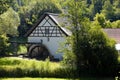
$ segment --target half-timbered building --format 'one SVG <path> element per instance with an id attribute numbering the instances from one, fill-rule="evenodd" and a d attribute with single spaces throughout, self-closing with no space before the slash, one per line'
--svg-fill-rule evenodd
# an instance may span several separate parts
<path id="1" fill-rule="evenodd" d="M 62 24 L 66 22 L 65 18 L 60 17 L 60 15 L 58 14 L 49 13 L 45 13 L 38 21 L 25 35 L 27 38 L 28 36 L 28 43 L 32 43 L 31 44 L 28 49 L 28 55 L 33 58 L 36 57 L 41 58 L 39 59 L 44 59 L 48 57 L 49 56 L 53 58 L 61 60 L 62 58 L 63 53 L 58 52 L 58 50 L 60 46 L 60 44 L 64 42 L 65 41 L 65 37 L 69 36 L 70 34 L 71 36 L 71 32 L 62 26 L 68 25 L 66 24 L 68 23 L 64 24 Z"/>

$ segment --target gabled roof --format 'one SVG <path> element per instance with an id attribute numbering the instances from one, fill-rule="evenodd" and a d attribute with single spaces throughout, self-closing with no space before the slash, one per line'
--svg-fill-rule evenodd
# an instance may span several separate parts
<path id="1" fill-rule="evenodd" d="M 44 13 L 43 16 L 39 17 L 41 18 L 35 23 L 37 24 L 32 25 L 34 26 L 30 28 L 32 29 L 28 30 L 28 32 L 23 36 L 27 37 L 31 34 L 34 29 L 38 26 L 43 19 L 47 16 L 56 24 L 59 28 L 66 36 L 70 36 L 72 34 L 71 31 L 70 31 L 64 27 L 62 26 L 64 22 L 64 26 L 68 25 L 67 22 L 68 21 L 64 19 L 66 18 L 61 17 L 60 14 L 48 13 Z M 65 23 L 66 21 L 66 25 Z"/>
<path id="2" fill-rule="evenodd" d="M 118 44 L 119 42 L 120 44 L 120 28 L 117 28 L 113 29 L 104 29 L 104 30 L 108 35 L 110 38 L 114 38 Z"/>
<path id="3" fill-rule="evenodd" d="M 49 13 L 44 13 L 43 16 L 41 16 L 39 20 L 38 20 L 36 24 L 32 25 L 34 26 L 32 27 L 31 28 L 25 35 L 25 37 L 28 37 L 32 32 L 40 23 L 47 15 L 57 26 L 58 24 L 59 29 L 67 36 L 73 35 L 71 34 L 73 33 L 64 27 L 65 26 L 70 26 L 69 22 L 68 22 L 67 18 L 63 17 L 59 14 Z M 119 42 L 120 44 L 120 28 L 113 29 L 107 28 L 109 29 L 102 29 L 106 32 L 104 33 L 107 33 L 110 38 L 114 38 L 118 44 Z"/>

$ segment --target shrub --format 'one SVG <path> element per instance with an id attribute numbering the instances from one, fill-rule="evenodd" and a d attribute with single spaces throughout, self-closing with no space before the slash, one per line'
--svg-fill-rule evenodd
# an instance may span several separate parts
<path id="1" fill-rule="evenodd" d="M 70 67 L 72 67 L 68 65 L 71 65 L 71 62 L 75 62 L 73 63 L 76 64 L 78 75 L 80 77 L 81 75 L 85 75 L 88 74 L 86 75 L 97 76 L 115 76 L 116 72 L 116 70 L 118 63 L 118 56 L 117 52 L 115 48 L 115 44 L 116 42 L 108 37 L 103 31 L 100 25 L 96 22 L 92 23 L 94 24 L 89 24 L 90 26 L 83 24 L 85 25 L 82 25 L 78 33 L 80 34 L 78 36 L 76 39 L 75 36 L 71 37 L 73 39 L 69 39 L 68 41 L 71 47 L 71 48 L 72 49 L 68 51 L 68 49 L 65 51 L 69 54 L 66 54 L 62 57 L 65 59 L 63 59 L 65 64 L 66 64 Z M 76 40 L 78 38 L 78 41 L 76 45 Z M 69 53 L 68 52 L 69 52 L 71 51 L 71 53 Z M 76 55 L 75 56 L 75 57 L 72 56 Z M 85 23 L 84 21 L 83 23 Z M 89 27 L 91 28 L 88 28 Z"/>
<path id="2" fill-rule="evenodd" d="M 3 56 L 8 54 L 8 48 L 9 44 L 8 43 L 8 39 L 5 34 L 1 35 L 0 36 L 0 56 Z"/>

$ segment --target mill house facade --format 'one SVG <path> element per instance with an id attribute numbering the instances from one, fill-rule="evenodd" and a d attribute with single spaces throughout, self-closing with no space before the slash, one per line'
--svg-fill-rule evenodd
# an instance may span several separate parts
<path id="1" fill-rule="evenodd" d="M 29 46 L 28 50 L 28 54 L 31 58 L 34 57 L 32 58 L 37 58 L 37 57 L 41 59 L 44 59 L 48 57 L 61 60 L 62 58 L 63 53 L 58 52 L 59 47 L 60 49 L 60 44 L 64 42 L 65 41 L 65 37 L 70 36 L 71 34 L 71 32 L 65 28 L 60 25 L 64 25 L 61 23 L 61 24 L 59 23 L 64 21 L 64 22 L 66 21 L 62 19 L 59 14 L 47 13 L 45 13 L 38 21 L 25 35 L 25 37 L 29 38 L 28 39 L 28 43 L 32 43 Z"/>

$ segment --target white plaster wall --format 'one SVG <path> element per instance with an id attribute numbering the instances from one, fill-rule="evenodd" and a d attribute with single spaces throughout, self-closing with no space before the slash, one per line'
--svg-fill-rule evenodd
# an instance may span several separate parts
<path id="1" fill-rule="evenodd" d="M 49 37 L 49 42 L 47 37 L 28 37 L 28 42 L 39 42 L 37 43 L 41 42 L 42 39 L 43 41 L 43 43 L 41 44 L 43 44 L 47 47 L 49 51 L 54 57 L 55 58 L 57 58 L 61 60 L 63 55 L 63 53 L 58 53 L 58 49 L 60 48 L 60 43 L 62 43 L 66 40 L 65 39 L 64 37 Z"/>

